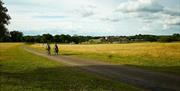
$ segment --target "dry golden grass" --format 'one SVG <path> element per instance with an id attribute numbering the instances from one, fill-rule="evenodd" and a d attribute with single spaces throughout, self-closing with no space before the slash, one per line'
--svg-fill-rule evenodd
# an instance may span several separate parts
<path id="1" fill-rule="evenodd" d="M 22 43 L 0 43 L 0 52 L 2 52 L 13 47 L 21 44 Z"/>
<path id="2" fill-rule="evenodd" d="M 8 58 L 11 58 L 11 56 L 3 56 L 1 55 L 8 53 L 5 51 L 7 51 L 13 47 L 15 47 L 21 44 L 22 43 L 0 43 L 0 61 Z"/>
<path id="3" fill-rule="evenodd" d="M 180 59 L 180 43 L 132 43 L 130 44 L 103 44 L 85 45 L 59 45 L 60 50 L 63 52 L 69 52 L 86 53 L 106 54 L 110 54 L 120 56 L 126 57 L 129 56 L 139 56 L 143 57 L 143 56 L 147 57 L 164 58 L 171 58 Z M 32 47 L 39 48 L 45 47 L 45 45 L 39 44 L 34 44 L 36 45 L 32 45 Z M 53 46 L 52 44 L 51 46 Z"/>
<path id="4" fill-rule="evenodd" d="M 124 65 L 133 66 L 145 69 L 148 69 L 161 72 L 169 73 L 173 74 L 180 75 L 180 43 L 131 43 L 129 44 L 102 44 L 82 45 L 59 45 L 61 55 L 75 56 L 77 57 L 93 59 L 110 63 L 112 63 Z M 34 49 L 38 49 L 45 50 L 45 45 L 39 44 L 35 44 L 30 46 L 36 48 Z M 51 45 L 53 49 L 53 47 L 55 45 Z"/>

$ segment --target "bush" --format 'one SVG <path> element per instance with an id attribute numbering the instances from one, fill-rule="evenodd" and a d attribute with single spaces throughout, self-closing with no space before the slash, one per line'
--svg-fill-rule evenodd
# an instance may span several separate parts
<path id="1" fill-rule="evenodd" d="M 172 42 L 174 40 L 170 37 L 166 36 L 162 37 L 160 37 L 158 41 L 161 42 Z"/>

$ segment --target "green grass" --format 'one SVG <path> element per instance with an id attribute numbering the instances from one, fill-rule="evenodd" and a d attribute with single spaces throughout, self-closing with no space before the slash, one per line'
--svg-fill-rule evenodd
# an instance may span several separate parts
<path id="1" fill-rule="evenodd" d="M 24 45 L 25 44 L 1 43 L 0 44 L 0 49 L 1 47 L 0 56 L 0 90 L 3 91 L 140 91 L 141 89 L 128 85 L 121 83 L 113 81 L 107 79 L 94 74 L 88 73 L 81 70 L 75 67 L 69 67 L 57 62 L 38 56 L 32 54 L 25 51 L 20 47 Z"/>
<path id="2" fill-rule="evenodd" d="M 109 44 L 89 45 L 60 45 L 60 52 L 62 55 L 78 57 L 84 58 L 97 60 L 109 63 L 113 63 L 117 64 L 130 66 L 137 67 L 150 70 L 167 73 L 176 75 L 180 75 L 180 43 L 131 43 L 129 44 Z M 38 50 L 42 50 L 45 51 L 43 46 L 39 44 L 37 44 L 29 46 Z"/>

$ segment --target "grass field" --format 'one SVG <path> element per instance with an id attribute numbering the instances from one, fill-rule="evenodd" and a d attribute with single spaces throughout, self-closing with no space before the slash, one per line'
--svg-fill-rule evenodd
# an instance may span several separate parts
<path id="1" fill-rule="evenodd" d="M 140 91 L 140 89 L 124 84 L 117 82 L 112 81 L 99 76 L 94 74 L 88 73 L 74 67 L 68 67 L 58 62 L 53 61 L 39 56 L 34 55 L 25 51 L 20 47 L 24 45 L 25 44 L 15 43 L 0 43 L 0 90 L 3 91 Z"/>
<path id="2" fill-rule="evenodd" d="M 119 64 L 124 65 L 133 66 L 146 69 L 168 73 L 174 74 L 176 75 L 180 75 L 180 43 L 132 43 L 128 44 L 104 44 L 84 45 L 59 45 L 60 51 L 61 54 L 64 55 L 69 56 L 73 56 L 92 59 L 103 61 L 105 62 Z M 39 49 L 41 50 L 45 50 L 45 46 L 47 45 L 39 44 L 35 44 L 30 46 L 33 48 Z M 52 45 L 51 45 L 52 47 L 54 46 Z"/>

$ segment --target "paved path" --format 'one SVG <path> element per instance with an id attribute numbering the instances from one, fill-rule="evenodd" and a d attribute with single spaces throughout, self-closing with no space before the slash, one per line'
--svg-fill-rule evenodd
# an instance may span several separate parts
<path id="1" fill-rule="evenodd" d="M 74 66 L 85 70 L 91 72 L 95 73 L 100 75 L 111 79 L 133 85 L 144 89 L 150 91 L 180 91 L 180 77 L 178 76 L 156 72 L 154 72 L 142 69 L 131 67 L 124 66 L 120 65 L 109 64 L 93 60 L 90 60 L 78 58 L 66 56 L 60 56 L 62 55 L 56 56 L 50 56 L 43 52 L 38 52 L 32 49 L 25 47 L 23 47 L 23 49 L 31 53 L 48 58 L 55 61 L 59 61 L 64 64 L 68 66 Z"/>

